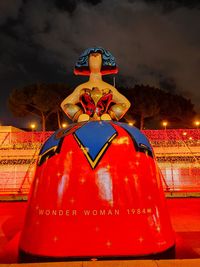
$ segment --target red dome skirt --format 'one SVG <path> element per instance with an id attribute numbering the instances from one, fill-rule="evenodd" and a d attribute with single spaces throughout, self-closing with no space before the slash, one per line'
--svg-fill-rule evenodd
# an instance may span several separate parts
<path id="1" fill-rule="evenodd" d="M 146 137 L 136 128 L 123 123 L 108 121 L 99 122 L 98 121 L 73 124 L 65 130 L 58 130 L 44 144 L 40 152 L 36 171 L 29 198 L 29 203 L 25 222 L 20 241 L 20 252 L 29 255 L 34 255 L 39 257 L 62 258 L 70 259 L 75 258 L 92 258 L 137 257 L 157 254 L 165 251 L 174 246 L 175 242 L 174 235 L 170 222 L 161 181 L 161 176 L 153 155 L 152 147 Z"/>

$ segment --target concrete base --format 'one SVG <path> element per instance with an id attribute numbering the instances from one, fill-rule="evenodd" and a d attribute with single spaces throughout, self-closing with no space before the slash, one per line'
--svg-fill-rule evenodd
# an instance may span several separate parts
<path id="1" fill-rule="evenodd" d="M 186 259 L 188 260 L 182 259 L 184 260 L 127 260 L 105 261 L 87 261 L 65 262 L 56 262 L 40 263 L 18 264 L 0 264 L 0 267 L 6 267 L 10 266 L 15 267 L 64 267 L 200 267 L 200 259 Z"/>

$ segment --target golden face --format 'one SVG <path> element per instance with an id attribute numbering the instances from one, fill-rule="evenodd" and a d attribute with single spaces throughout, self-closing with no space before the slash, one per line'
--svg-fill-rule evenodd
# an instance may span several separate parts
<path id="1" fill-rule="evenodd" d="M 99 72 L 101 71 L 102 61 L 102 57 L 101 53 L 97 53 L 99 52 L 95 53 L 91 53 L 89 56 L 89 65 L 91 72 Z"/>

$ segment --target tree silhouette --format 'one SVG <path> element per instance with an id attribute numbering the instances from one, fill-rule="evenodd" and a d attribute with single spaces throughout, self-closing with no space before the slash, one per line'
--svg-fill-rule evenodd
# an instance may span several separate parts
<path id="1" fill-rule="evenodd" d="M 179 124 L 189 126 L 190 122 L 195 114 L 194 107 L 190 99 L 187 99 L 180 95 L 175 95 L 160 89 L 148 86 L 140 85 L 136 85 L 132 88 L 120 88 L 120 91 L 125 94 L 128 99 L 130 100 L 131 104 L 131 108 L 130 108 L 126 117 L 134 118 L 139 121 L 139 125 L 140 129 L 144 129 L 144 123 L 150 120 L 153 122 L 159 120 L 167 119 L 171 121 L 179 122 Z"/>
<path id="2" fill-rule="evenodd" d="M 10 109 L 14 116 L 19 117 L 23 117 L 31 114 L 40 118 L 42 126 L 42 131 L 46 131 L 46 122 L 52 114 L 56 113 L 57 117 L 58 126 L 60 129 L 60 113 L 61 111 L 60 104 L 62 100 L 66 95 L 66 91 L 70 89 L 66 85 L 58 84 L 35 84 L 19 89 L 14 89 L 9 97 L 8 104 Z"/>
<path id="3" fill-rule="evenodd" d="M 139 128 L 142 129 L 144 128 L 144 121 L 148 118 L 153 117 L 159 114 L 160 108 L 160 106 L 158 100 L 159 91 L 156 89 L 152 87 L 141 85 L 135 85 L 135 87 L 126 89 L 125 88 L 121 89 L 121 92 L 124 92 L 126 96 L 127 96 L 131 103 L 131 107 L 128 112 L 127 117 L 139 118 Z"/>

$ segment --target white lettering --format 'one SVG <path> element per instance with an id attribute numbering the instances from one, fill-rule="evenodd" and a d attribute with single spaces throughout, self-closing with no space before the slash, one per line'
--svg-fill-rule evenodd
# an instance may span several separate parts
<path id="1" fill-rule="evenodd" d="M 63 214 L 63 210 L 59 210 L 59 216 L 62 216 Z"/>
<path id="2" fill-rule="evenodd" d="M 97 210 L 93 210 L 92 213 L 92 214 L 96 216 L 98 214 Z"/>
<path id="3" fill-rule="evenodd" d="M 49 210 L 45 210 L 45 215 L 49 216 L 50 214 L 50 210 L 48 209 Z"/>
<path id="4" fill-rule="evenodd" d="M 115 215 L 120 215 L 120 210 L 119 209 L 115 209 L 114 211 Z"/>
<path id="5" fill-rule="evenodd" d="M 106 211 L 104 210 L 100 210 L 99 213 L 101 215 L 106 215 Z"/>
<path id="6" fill-rule="evenodd" d="M 52 215 L 57 215 L 57 210 L 52 210 Z"/>
<path id="7" fill-rule="evenodd" d="M 43 215 L 44 214 L 44 210 L 39 209 L 39 215 Z"/>
<path id="8" fill-rule="evenodd" d="M 72 210 L 72 216 L 76 216 L 77 214 L 77 210 Z"/>
<path id="9" fill-rule="evenodd" d="M 90 210 L 84 210 L 83 213 L 84 211 L 84 215 L 90 215 Z"/>
<path id="10" fill-rule="evenodd" d="M 113 213 L 111 209 L 109 209 L 107 215 L 113 215 Z"/>
<path id="11" fill-rule="evenodd" d="M 69 216 L 70 215 L 70 211 L 68 210 L 65 211 L 66 216 Z"/>

